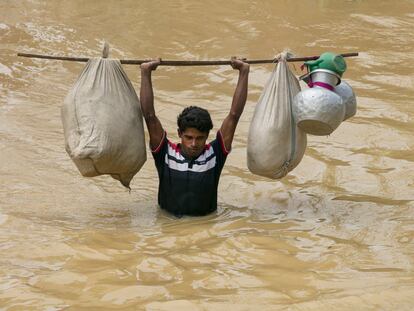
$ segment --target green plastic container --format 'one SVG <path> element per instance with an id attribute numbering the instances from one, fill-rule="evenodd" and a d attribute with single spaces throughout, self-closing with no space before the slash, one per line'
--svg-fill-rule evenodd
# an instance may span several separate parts
<path id="1" fill-rule="evenodd" d="M 315 70 L 318 69 L 323 69 L 328 70 L 334 72 L 340 76 L 341 77 L 346 70 L 347 66 L 343 56 L 329 52 L 325 52 L 316 60 L 309 61 L 305 62 L 306 67 L 307 66 L 310 73 Z"/>

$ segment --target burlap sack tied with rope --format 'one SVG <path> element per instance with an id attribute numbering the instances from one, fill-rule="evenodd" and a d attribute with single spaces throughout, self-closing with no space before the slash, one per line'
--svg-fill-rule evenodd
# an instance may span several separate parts
<path id="1" fill-rule="evenodd" d="M 66 97 L 61 111 L 65 140 L 66 150 L 83 176 L 90 177 L 107 174 L 120 181 L 124 186 L 129 188 L 129 184 L 133 177 L 140 169 L 146 160 L 146 150 L 142 115 L 139 100 L 131 83 L 123 69 L 119 60 L 102 58 L 97 58 L 89 60 L 76 82 Z M 108 53 L 104 50 L 104 56 Z"/>
<path id="2" fill-rule="evenodd" d="M 288 53 L 284 52 L 277 56 L 278 62 L 269 79 L 262 93 L 255 110 L 253 118 L 250 124 L 247 147 L 247 162 L 249 170 L 254 174 L 263 176 L 274 179 L 278 179 L 283 177 L 297 166 L 303 157 L 307 143 L 306 134 L 296 126 L 292 112 L 292 105 L 294 97 L 300 90 L 299 81 L 290 70 L 287 64 Z"/>

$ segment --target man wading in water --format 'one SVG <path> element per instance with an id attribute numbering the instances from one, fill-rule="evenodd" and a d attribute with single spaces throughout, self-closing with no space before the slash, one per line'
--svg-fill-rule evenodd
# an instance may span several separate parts
<path id="1" fill-rule="evenodd" d="M 213 126 L 210 115 L 207 110 L 193 106 L 185 108 L 178 117 L 177 121 L 178 127 L 178 134 L 181 140 L 179 144 L 172 143 L 167 139 L 167 135 L 155 113 L 151 74 L 160 64 L 160 60 L 146 62 L 141 65 L 141 87 L 140 94 L 141 106 L 150 137 L 150 146 L 155 162 L 159 177 L 158 202 L 161 208 L 179 217 L 184 215 L 199 216 L 206 215 L 213 212 L 217 209 L 217 190 L 220 174 L 230 150 L 237 124 L 242 113 L 246 102 L 248 85 L 249 64 L 233 58 L 230 65 L 239 71 L 239 76 L 230 111 L 217 133 L 216 138 L 211 143 L 206 144 L 209 133 Z"/>

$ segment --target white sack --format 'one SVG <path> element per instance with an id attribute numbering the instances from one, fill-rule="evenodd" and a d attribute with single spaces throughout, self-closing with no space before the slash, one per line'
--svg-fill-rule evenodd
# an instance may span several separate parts
<path id="1" fill-rule="evenodd" d="M 292 111 L 292 105 L 294 97 L 300 90 L 299 81 L 290 70 L 286 62 L 287 53 L 283 53 L 279 58 L 279 61 L 264 89 L 255 110 L 253 118 L 250 124 L 247 147 L 247 162 L 249 170 L 254 174 L 276 179 L 282 178 L 290 171 L 298 165 L 304 155 L 307 141 L 306 134 L 297 127 L 293 118 Z"/>
<path id="2" fill-rule="evenodd" d="M 83 176 L 90 177 L 107 174 L 120 181 L 125 187 L 129 187 L 130 181 L 146 161 L 146 153 L 143 120 L 139 100 L 131 83 L 118 60 L 98 58 L 89 60 L 75 84 L 65 98 L 61 113 L 65 138 L 66 150 Z"/>

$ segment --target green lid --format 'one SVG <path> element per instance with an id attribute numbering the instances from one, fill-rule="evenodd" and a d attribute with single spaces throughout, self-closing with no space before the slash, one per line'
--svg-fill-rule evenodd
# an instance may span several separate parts
<path id="1" fill-rule="evenodd" d="M 332 71 L 336 73 L 340 76 L 342 77 L 343 73 L 345 72 L 347 67 L 344 59 L 342 55 L 335 54 L 330 52 L 324 52 L 317 60 L 309 61 L 305 62 L 305 65 L 307 65 L 309 70 L 309 72 L 311 72 L 317 69 L 324 69 Z"/>

